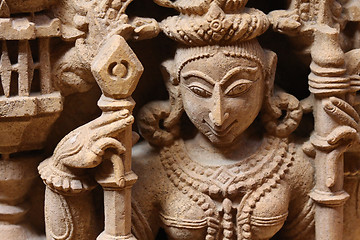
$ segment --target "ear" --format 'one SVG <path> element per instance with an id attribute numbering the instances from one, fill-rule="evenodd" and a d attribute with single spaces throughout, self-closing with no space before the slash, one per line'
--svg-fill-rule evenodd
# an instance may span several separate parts
<path id="1" fill-rule="evenodd" d="M 277 56 L 274 52 L 266 50 L 265 52 L 266 64 L 266 88 L 264 103 L 264 110 L 262 118 L 264 122 L 266 130 L 271 134 L 278 137 L 288 137 L 298 126 L 301 120 L 303 112 L 299 101 L 293 96 L 289 94 L 282 92 L 278 92 L 275 94 L 273 94 L 274 88 L 274 83 L 276 70 L 277 60 Z M 282 119 L 280 119 L 283 111 L 287 112 L 286 116 Z"/>
<path id="2" fill-rule="evenodd" d="M 276 72 L 277 62 L 277 55 L 273 52 L 269 50 L 264 50 L 265 52 L 265 96 L 263 106 L 265 110 L 266 108 L 265 112 L 267 112 L 270 114 L 269 116 L 277 118 L 281 116 L 282 112 L 281 111 L 276 105 L 273 101 L 274 91 L 274 84 Z"/>
<path id="3" fill-rule="evenodd" d="M 265 69 L 265 76 L 266 88 L 267 88 L 265 93 L 266 97 L 270 97 L 273 95 L 274 83 L 276 70 L 277 64 L 277 55 L 273 52 L 269 50 L 265 50 L 265 58 L 266 62 Z"/>
<path id="4" fill-rule="evenodd" d="M 175 65 L 174 60 L 165 60 L 161 65 L 161 72 L 162 72 L 166 87 L 169 93 L 169 97 L 171 108 L 169 115 L 164 121 L 164 124 L 165 128 L 170 128 L 175 125 L 179 120 L 183 111 L 183 107 L 180 90 L 178 84 L 179 86 L 179 81 L 177 78 Z"/>
<path id="5" fill-rule="evenodd" d="M 176 73 L 176 69 L 175 65 L 174 60 L 167 60 L 163 62 L 162 63 L 160 69 L 166 84 L 170 83 L 173 85 L 178 85 L 179 81 L 177 78 Z"/>
<path id="6" fill-rule="evenodd" d="M 165 60 L 161 65 L 160 69 L 162 73 L 163 77 L 167 90 L 168 90 L 171 104 L 175 101 L 175 99 L 179 97 L 179 90 L 178 88 L 179 82 L 176 75 L 176 69 L 175 65 L 174 60 Z"/>

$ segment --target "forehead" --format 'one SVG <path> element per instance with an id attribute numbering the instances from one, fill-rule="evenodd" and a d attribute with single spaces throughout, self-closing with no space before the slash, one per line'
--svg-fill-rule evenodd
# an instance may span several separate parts
<path id="1" fill-rule="evenodd" d="M 181 73 L 185 73 L 189 71 L 196 70 L 204 73 L 209 76 L 215 80 L 219 80 L 223 78 L 228 72 L 237 67 L 252 68 L 257 68 L 257 73 L 261 73 L 261 68 L 255 61 L 242 57 L 236 57 L 226 56 L 221 52 L 220 52 L 211 57 L 203 58 L 192 61 L 185 65 L 181 72 Z"/>

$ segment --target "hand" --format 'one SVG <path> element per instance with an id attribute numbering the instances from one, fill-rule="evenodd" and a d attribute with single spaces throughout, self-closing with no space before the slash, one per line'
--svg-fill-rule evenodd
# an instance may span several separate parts
<path id="1" fill-rule="evenodd" d="M 119 154 L 123 153 L 125 150 L 124 146 L 116 139 L 119 133 L 123 131 L 126 127 L 131 126 L 134 121 L 133 117 L 128 110 L 125 109 L 120 111 L 103 113 L 103 115 L 89 123 L 78 128 L 73 131 L 60 141 L 52 157 L 56 165 L 61 164 L 75 168 L 93 168 L 97 166 L 101 163 L 105 150 L 111 148 L 115 150 Z"/>
<path id="2" fill-rule="evenodd" d="M 327 142 L 331 145 L 337 144 L 340 140 L 348 142 L 349 141 L 355 141 L 360 142 L 359 132 L 360 128 L 359 123 L 360 118 L 358 113 L 356 111 L 350 104 L 343 100 L 339 98 L 335 97 L 330 97 L 329 99 L 324 101 L 323 104 L 324 110 L 340 125 L 334 129 L 327 137 Z"/>

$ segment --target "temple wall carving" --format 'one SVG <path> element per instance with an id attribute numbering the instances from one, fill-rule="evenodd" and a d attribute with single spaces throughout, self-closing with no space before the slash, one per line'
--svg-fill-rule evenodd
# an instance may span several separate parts
<path id="1" fill-rule="evenodd" d="M 160 240 L 164 239 L 185 240 L 356 240 L 360 239 L 360 97 L 360 2 L 356 0 L 152 0 L 0 0 L 0 240 Z"/>

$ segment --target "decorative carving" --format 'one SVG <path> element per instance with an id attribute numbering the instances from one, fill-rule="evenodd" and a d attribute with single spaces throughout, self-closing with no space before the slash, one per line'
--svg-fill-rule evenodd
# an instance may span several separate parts
<path id="1" fill-rule="evenodd" d="M 9 1 L 1 0 L 0 5 L 0 78 L 1 82 L 0 91 L 0 121 L 0 152 L 2 156 L 0 163 L 0 225 L 1 239 L 17 239 L 21 240 L 32 239 L 41 237 L 25 219 L 29 210 L 29 206 L 25 200 L 28 192 L 36 175 L 37 164 L 42 160 L 41 155 L 31 150 L 41 150 L 44 146 L 52 125 L 58 117 L 62 109 L 62 96 L 54 90 L 51 79 L 50 48 L 50 38 L 61 36 L 59 19 L 49 17 L 43 13 L 36 12 L 48 8 L 52 1 Z M 19 16 L 13 15 L 15 13 L 23 13 Z"/>
<path id="2" fill-rule="evenodd" d="M 259 10 L 243 8 L 247 1 L 155 1 L 161 5 L 177 9 L 181 15 L 167 18 L 159 24 L 166 35 L 180 43 L 173 60 L 168 60 L 163 63 L 163 71 L 170 98 L 168 102 L 155 102 L 144 106 L 138 117 L 140 131 L 146 140 L 159 150 L 152 149 L 144 144 L 134 147 L 134 170 L 140 176 L 134 188 L 134 200 L 148 223 L 154 235 L 162 227 L 170 239 L 270 239 L 284 226 L 292 225 L 291 231 L 280 232 L 281 239 L 311 239 L 315 236 L 312 228 L 313 210 L 312 200 L 308 196 L 313 184 L 312 176 L 313 172 L 309 159 L 302 153 L 300 146 L 289 141 L 289 135 L 298 127 L 303 112 L 300 102 L 290 94 L 273 90 L 277 58 L 275 53 L 262 49 L 255 38 L 266 30 L 269 24 L 267 17 Z M 184 140 L 179 128 L 181 117 L 184 111 L 198 131 L 195 137 Z M 257 129 L 262 123 L 256 119 L 260 111 L 267 133 Z M 138 225 L 134 223 L 134 233 Z M 301 178 L 300 172 L 307 176 Z M 296 209 L 291 208 L 296 203 Z"/>
<path id="3" fill-rule="evenodd" d="M 86 56 L 84 52 L 76 52 L 86 61 L 80 71 L 91 72 L 103 94 L 97 104 L 103 112 L 100 117 L 74 130 L 62 139 L 55 150 L 53 156 L 41 163 L 39 167 L 40 175 L 47 187 L 46 192 L 45 215 L 46 221 L 47 237 L 53 239 L 82 240 L 96 238 L 100 240 L 121 239 L 135 239 L 131 233 L 131 188 L 138 177 L 131 171 L 131 159 L 132 135 L 131 126 L 134 120 L 131 114 L 135 104 L 131 96 L 143 71 L 143 67 L 125 40 L 134 34 L 134 38 L 139 39 L 152 36 L 157 34 L 157 24 L 152 20 L 137 18 L 133 20 L 135 27 L 130 25 L 124 12 L 130 1 L 94 3 L 94 9 L 89 8 L 86 16 L 89 21 L 87 37 L 77 39 L 75 43 L 80 43 L 85 51 L 90 51 Z M 94 227 L 95 222 L 94 210 L 91 203 L 91 191 L 98 182 L 104 189 L 105 230 L 99 236 Z M 65 67 L 74 56 L 70 55 L 60 64 Z M 74 71 L 66 67 L 61 70 L 61 74 L 69 70 Z M 90 207 L 83 208 L 84 202 Z M 80 223 L 83 218 L 87 219 L 84 223 Z M 60 222 L 55 220 L 64 219 Z M 77 18 L 77 22 L 82 20 Z"/>
<path id="4" fill-rule="evenodd" d="M 218 232 L 212 230 L 223 228 L 225 238 L 230 238 L 237 232 L 237 239 L 249 238 L 251 235 L 251 215 L 256 206 L 256 202 L 259 202 L 266 192 L 270 192 L 272 188 L 276 188 L 284 178 L 293 158 L 293 152 L 286 156 L 287 143 L 270 137 L 253 156 L 234 165 L 220 167 L 216 166 L 211 167 L 207 166 L 203 166 L 192 160 L 186 155 L 184 143 L 175 143 L 172 147 L 163 149 L 160 156 L 161 162 L 170 180 L 182 193 L 186 195 L 205 212 L 206 218 L 212 219 L 213 223 L 207 222 L 207 239 L 212 239 L 217 237 Z M 235 197 L 239 191 L 249 190 L 252 189 L 242 201 L 238 207 L 235 207 L 236 216 L 236 224 L 233 223 L 231 213 L 233 206 L 231 199 Z M 261 219 L 263 225 L 281 223 L 287 218 L 287 213 L 280 217 Z M 217 211 L 216 199 L 220 198 L 224 198 L 223 205 L 223 213 Z M 271 147 L 282 145 L 278 151 L 270 151 Z M 200 221 L 198 227 L 195 223 L 193 227 L 203 228 Z M 176 227 L 181 227 L 181 222 L 177 225 L 173 223 L 171 224 Z M 252 209 L 251 211 L 244 211 L 245 208 Z M 164 215 L 160 213 L 163 219 L 167 219 Z M 200 198 L 208 201 L 198 201 Z M 168 227 L 170 223 L 164 222 Z M 214 222 L 217 224 L 214 229 Z M 175 152 L 176 157 L 172 157 Z M 181 159 L 176 159 L 177 155 Z"/>
<path id="5" fill-rule="evenodd" d="M 87 2 L 68 0 L 64 0 L 65 7 L 55 10 L 55 15 L 58 16 L 63 23 L 63 39 L 71 43 L 69 47 L 59 49 L 54 66 L 54 72 L 55 82 L 64 95 L 68 95 L 78 91 L 83 92 L 88 90 L 93 86 L 95 82 L 90 69 L 94 58 L 103 42 L 114 35 L 120 35 L 126 40 L 130 39 L 141 40 L 155 37 L 159 32 L 159 28 L 157 23 L 154 19 L 136 17 L 131 19 L 125 14 L 125 10 L 132 0 L 120 1 L 93 1 Z"/>
<path id="6" fill-rule="evenodd" d="M 360 235 L 359 179 L 360 173 L 360 99 L 357 93 L 360 89 L 360 4 L 358 0 L 293 0 L 276 2 L 239 0 L 157 0 L 138 3 L 128 8 L 132 0 L 0 0 L 0 239 L 98 240 L 159 239 L 165 234 L 168 239 L 245 240 L 265 239 L 358 240 Z M 155 40 L 132 45 L 146 67 L 160 64 L 156 55 L 167 55 L 167 59 L 160 65 L 169 99 L 148 102 L 145 92 L 160 94 L 150 99 L 165 99 L 166 94 L 155 80 L 160 72 L 153 71 L 145 76 L 133 98 L 142 97 L 138 111 L 132 96 L 145 69 L 126 41 L 154 38 L 161 30 L 163 35 Z M 55 126 L 61 126 L 73 99 L 95 100 L 102 94 L 97 105 L 103 113 L 90 119 L 77 112 L 92 108 L 79 101 L 72 117 L 78 113 L 88 122 L 82 125 L 72 122 L 67 130 L 50 128 L 62 113 Z M 35 186 L 36 166 L 45 185 L 45 219 L 38 209 L 42 207 L 41 182 Z M 133 111 L 137 114 L 138 129 L 144 140 L 133 147 L 139 137 L 132 129 Z M 148 55 L 141 50 L 155 43 L 160 45 Z M 171 40 L 176 43 L 175 54 L 170 51 Z M 277 54 L 263 48 L 265 44 L 279 54 L 279 67 Z M 86 94 L 96 84 L 100 87 L 101 93 L 95 88 Z M 154 7 L 154 12 L 147 10 L 148 5 Z M 150 16 L 156 19 L 137 16 Z"/>
<path id="7" fill-rule="evenodd" d="M 209 44 L 229 44 L 252 39 L 261 34 L 268 28 L 269 24 L 268 20 L 262 12 L 255 9 L 245 9 L 243 13 L 235 14 L 226 14 L 214 0 L 210 5 L 204 16 L 194 15 L 180 18 L 176 16 L 168 18 L 162 22 L 163 26 L 163 31 L 171 38 L 187 45 L 194 46 L 200 46 Z M 181 14 L 186 14 L 189 12 L 182 9 Z"/>
<path id="8" fill-rule="evenodd" d="M 359 141 L 359 116 L 353 107 L 354 103 L 352 97 L 358 89 L 357 80 L 347 74 L 347 66 L 352 73 L 353 66 L 346 65 L 346 58 L 351 56 L 351 54 L 344 55 L 344 41 L 342 35 L 348 21 L 356 21 L 356 8 L 352 0 L 342 4 L 337 1 L 322 1 L 311 3 L 304 1 L 292 1 L 289 10 L 274 11 L 270 15 L 273 28 L 279 32 L 306 39 L 305 44 L 308 48 L 303 50 L 303 54 L 311 54 L 312 61 L 310 65 L 311 72 L 309 76 L 309 89 L 312 95 L 313 109 L 315 121 L 315 130 L 311 137 L 311 142 L 314 149 L 309 151 L 315 156 L 316 168 L 316 185 L 310 196 L 317 202 L 316 225 L 316 239 L 343 239 L 342 225 L 335 219 L 343 219 L 343 206 L 350 195 L 343 191 L 343 153 L 348 150 L 352 143 Z M 352 64 L 357 65 L 356 61 Z"/>

